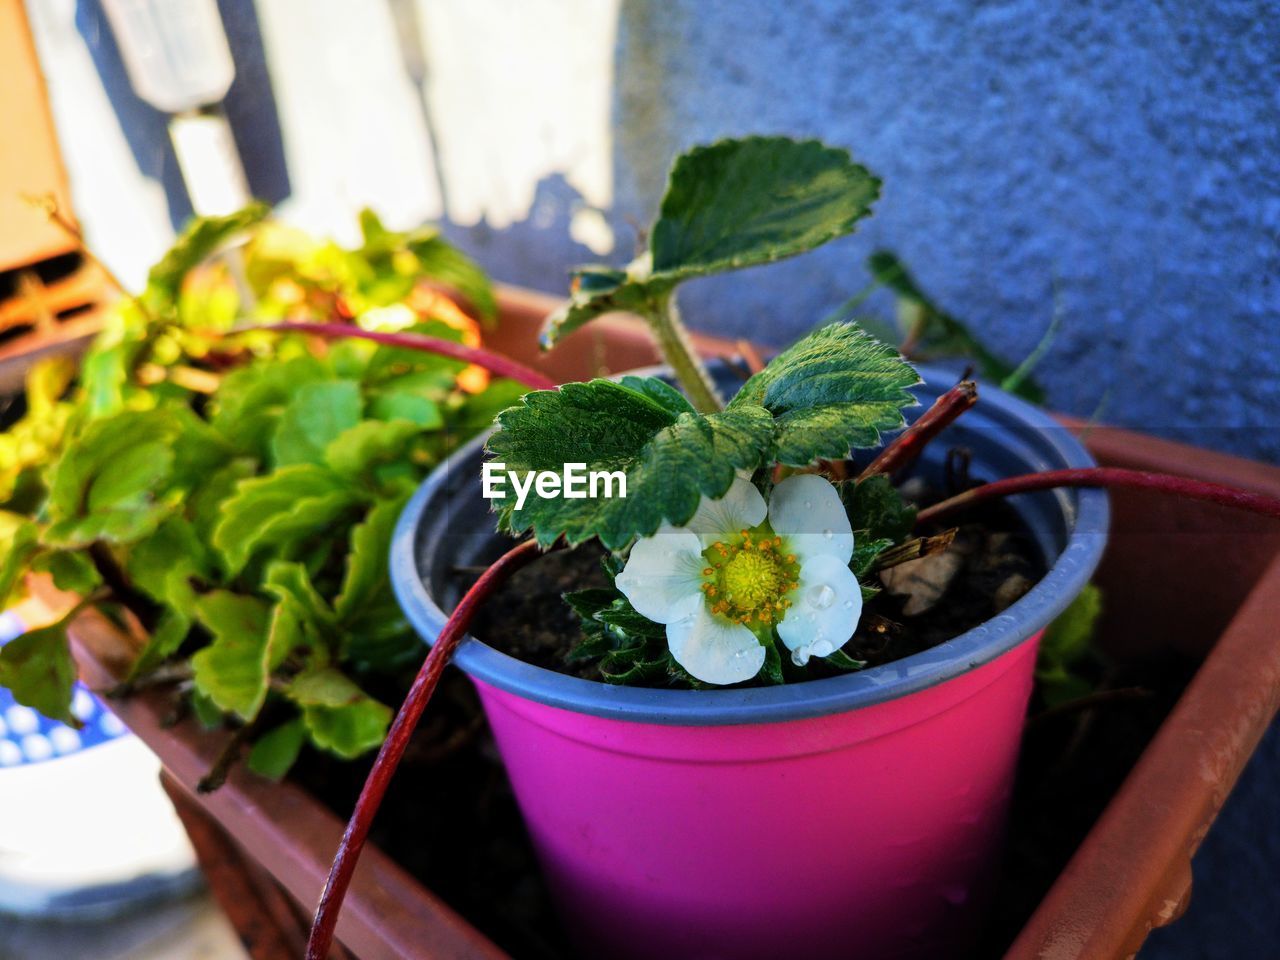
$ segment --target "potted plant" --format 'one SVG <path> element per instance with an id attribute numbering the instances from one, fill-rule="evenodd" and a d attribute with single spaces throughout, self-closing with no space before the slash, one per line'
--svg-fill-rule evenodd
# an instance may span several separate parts
<path id="1" fill-rule="evenodd" d="M 853 942 L 872 955 L 931 955 L 963 949 L 999 839 L 1040 632 L 1085 585 L 1105 541 L 1106 500 L 1099 490 L 1019 499 L 1002 535 L 1022 533 L 1039 548 L 1046 575 L 1002 600 L 996 590 L 979 620 L 872 668 L 846 651 L 883 586 L 927 606 L 943 589 L 870 574 L 947 551 L 958 531 L 930 532 L 930 525 L 982 500 L 1065 486 L 1134 486 L 1171 490 L 1278 514 L 1274 500 L 1185 480 L 1098 469 L 1075 441 L 1054 437 L 1053 421 L 1012 399 L 998 396 L 969 419 L 967 468 L 983 475 L 1017 474 L 928 505 L 909 503 L 887 479 L 919 459 L 929 439 L 974 404 L 972 383 L 945 390 L 930 370 L 923 385 L 938 398 L 926 414 L 865 466 L 847 457 L 898 425 L 918 378 L 902 358 L 849 323 L 823 327 L 747 378 L 723 406 L 717 381 L 689 350 L 672 293 L 684 278 L 779 259 L 850 231 L 878 193 L 878 182 L 843 151 L 772 137 L 699 147 L 676 161 L 648 251 L 624 270 L 585 268 L 576 275 L 574 298 L 547 323 L 547 342 L 613 309 L 645 316 L 685 396 L 654 376 L 634 375 L 532 393 L 499 416 L 485 465 L 479 441 L 425 483 L 401 521 L 391 569 L 404 608 L 433 646 L 361 794 L 318 910 L 308 955 L 322 956 L 372 816 L 414 723 L 467 626 L 496 586 L 545 548 L 596 541 L 605 549 L 606 584 L 566 596 L 582 620 L 583 643 L 562 636 L 559 671 L 523 662 L 498 650 L 521 625 L 499 616 L 457 661 L 475 680 L 547 875 L 581 944 L 614 955 L 843 955 Z M 501 530 L 534 535 L 490 564 L 447 616 L 450 569 L 493 557 L 493 541 L 475 530 L 486 499 L 495 500 Z M 597 660 L 595 680 L 571 675 L 573 659 Z M 941 461 L 926 458 L 922 475 L 937 485 Z M 878 615 L 864 621 L 878 633 L 891 629 Z"/>
<path id="2" fill-rule="evenodd" d="M 482 323 L 493 317 L 494 299 L 483 273 L 429 228 L 407 235 L 386 230 L 370 211 L 362 216 L 363 241 L 355 250 L 315 241 L 268 219 L 266 206 L 255 205 L 231 216 L 195 220 L 152 272 L 142 295 L 120 299 L 107 328 L 78 366 L 67 357 L 38 363 L 29 373 L 24 415 L 0 437 L 0 532 L 5 544 L 0 596 L 7 604 L 26 588 L 28 573 L 46 574 L 81 600 L 54 623 L 34 629 L 0 648 L 0 680 L 21 702 L 74 726 L 72 688 L 75 672 L 66 629 L 86 605 L 97 605 L 149 637 L 121 689 L 159 682 L 177 686 L 179 710 L 193 709 L 208 725 L 232 724 L 237 735 L 205 780 L 213 788 L 247 745 L 251 768 L 278 779 L 306 744 L 341 757 L 353 758 L 381 744 L 392 712 L 378 697 L 421 660 L 420 649 L 387 584 L 386 555 L 392 527 L 408 496 L 427 472 L 529 385 L 550 380 L 477 347 Z M 465 313 L 430 282 L 446 284 L 465 298 L 481 321 Z M 332 345 L 314 334 L 345 339 Z"/>

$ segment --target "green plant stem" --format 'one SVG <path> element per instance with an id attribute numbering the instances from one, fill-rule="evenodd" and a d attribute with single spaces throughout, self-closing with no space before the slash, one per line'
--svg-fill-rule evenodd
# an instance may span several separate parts
<path id="1" fill-rule="evenodd" d="M 688 332 L 681 320 L 675 300 L 675 292 L 671 291 L 655 303 L 653 308 L 646 316 L 664 359 L 671 368 L 695 408 L 703 414 L 723 410 L 723 403 L 705 366 L 695 352 Z"/>

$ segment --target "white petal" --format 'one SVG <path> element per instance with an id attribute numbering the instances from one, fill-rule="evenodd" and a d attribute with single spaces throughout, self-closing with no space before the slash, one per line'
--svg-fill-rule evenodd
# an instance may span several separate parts
<path id="1" fill-rule="evenodd" d="M 793 603 L 776 629 L 779 636 L 792 653 L 793 661 L 800 665 L 806 664 L 810 656 L 826 656 L 843 646 L 853 635 L 862 611 L 862 594 L 856 578 L 845 562 L 828 555 L 813 557 L 802 564 L 797 588 L 792 595 Z"/>
<path id="2" fill-rule="evenodd" d="M 767 513 L 767 506 L 761 494 L 749 480 L 738 476 L 723 497 L 713 501 L 704 496 L 686 528 L 698 535 L 704 549 L 723 539 L 728 535 L 757 526 L 764 520 Z"/>
<path id="3" fill-rule="evenodd" d="M 676 661 L 695 678 L 711 684 L 730 684 L 748 680 L 757 674 L 764 663 L 765 649 L 753 633 L 743 625 L 730 623 L 712 615 L 704 604 L 692 617 L 668 624 L 666 632 L 670 650 Z"/>
<path id="4" fill-rule="evenodd" d="M 688 617 L 703 604 L 703 596 L 700 590 L 701 572 L 705 565 L 698 538 L 688 530 L 664 524 L 652 537 L 641 539 L 633 546 L 624 569 L 616 577 L 616 586 L 639 613 L 657 623 L 665 624 Z"/>
<path id="5" fill-rule="evenodd" d="M 774 488 L 768 510 L 771 526 L 797 555 L 802 564 L 810 558 L 821 556 L 831 556 L 847 565 L 852 555 L 854 539 L 848 518 L 838 492 L 832 484 L 824 478 L 813 474 L 799 474 L 785 479 Z"/>

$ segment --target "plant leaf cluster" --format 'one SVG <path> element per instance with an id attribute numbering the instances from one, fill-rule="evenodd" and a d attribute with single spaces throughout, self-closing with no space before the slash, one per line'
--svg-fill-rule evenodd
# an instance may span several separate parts
<path id="1" fill-rule="evenodd" d="M 68 360 L 44 361 L 28 377 L 25 415 L 0 436 L 0 601 L 22 591 L 26 573 L 45 572 L 65 589 L 127 603 L 149 628 L 150 640 L 132 669 L 135 681 L 170 659 L 189 672 L 193 707 L 207 721 L 252 724 L 261 735 L 250 757 L 255 769 L 282 776 L 305 742 L 347 758 L 381 744 L 392 711 L 368 691 L 414 667 L 422 650 L 390 591 L 387 557 L 392 530 L 405 499 L 433 465 L 519 395 L 516 386 L 500 380 L 479 393 L 459 389 L 462 362 L 350 339 L 320 350 L 303 335 L 228 331 L 245 321 L 343 316 L 370 327 L 389 314 L 399 327 L 460 341 L 475 325 L 425 283 L 458 289 L 482 314 L 493 313 L 493 296 L 481 271 L 430 228 L 405 235 L 386 230 L 370 212 L 362 216 L 363 244 L 350 251 L 267 221 L 267 208 L 258 204 L 230 216 L 195 220 L 152 272 L 141 296 L 122 302 L 78 369 Z M 69 722 L 73 669 L 65 620 L 30 632 L 0 649 L 0 680 L 22 703 Z M 242 270 L 212 256 L 245 235 Z"/>
<path id="2" fill-rule="evenodd" d="M 896 352 L 865 334 L 853 323 L 824 327 L 794 345 L 745 383 L 723 412 L 698 414 L 684 397 L 659 379 L 634 377 L 566 385 L 556 391 L 534 391 L 498 417 L 498 429 L 488 440 L 488 453 L 512 472 L 558 470 L 568 462 L 584 462 L 589 470 L 622 471 L 627 479 L 625 498 L 543 498 L 532 492 L 519 510 L 513 493 L 495 501 L 502 527 L 515 535 L 531 530 L 540 543 L 549 544 L 562 537 L 572 545 L 595 537 L 612 550 L 620 550 L 637 537 L 651 535 L 664 521 L 678 526 L 690 520 L 702 496 L 715 500 L 727 491 L 738 471 L 749 473 L 775 463 L 801 468 L 822 457 L 846 457 L 851 448 L 875 446 L 882 432 L 903 426 L 902 409 L 915 402 L 909 390 L 920 378 Z"/>

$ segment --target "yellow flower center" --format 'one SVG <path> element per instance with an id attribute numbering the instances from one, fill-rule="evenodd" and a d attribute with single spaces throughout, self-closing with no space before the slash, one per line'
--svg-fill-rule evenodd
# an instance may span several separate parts
<path id="1" fill-rule="evenodd" d="M 757 628 L 780 621 L 792 603 L 788 596 L 797 587 L 799 568 L 795 556 L 786 551 L 781 537 L 776 536 L 767 523 L 716 542 L 702 554 L 709 564 L 703 571 L 702 590 L 707 597 L 713 613 L 734 622 Z"/>

